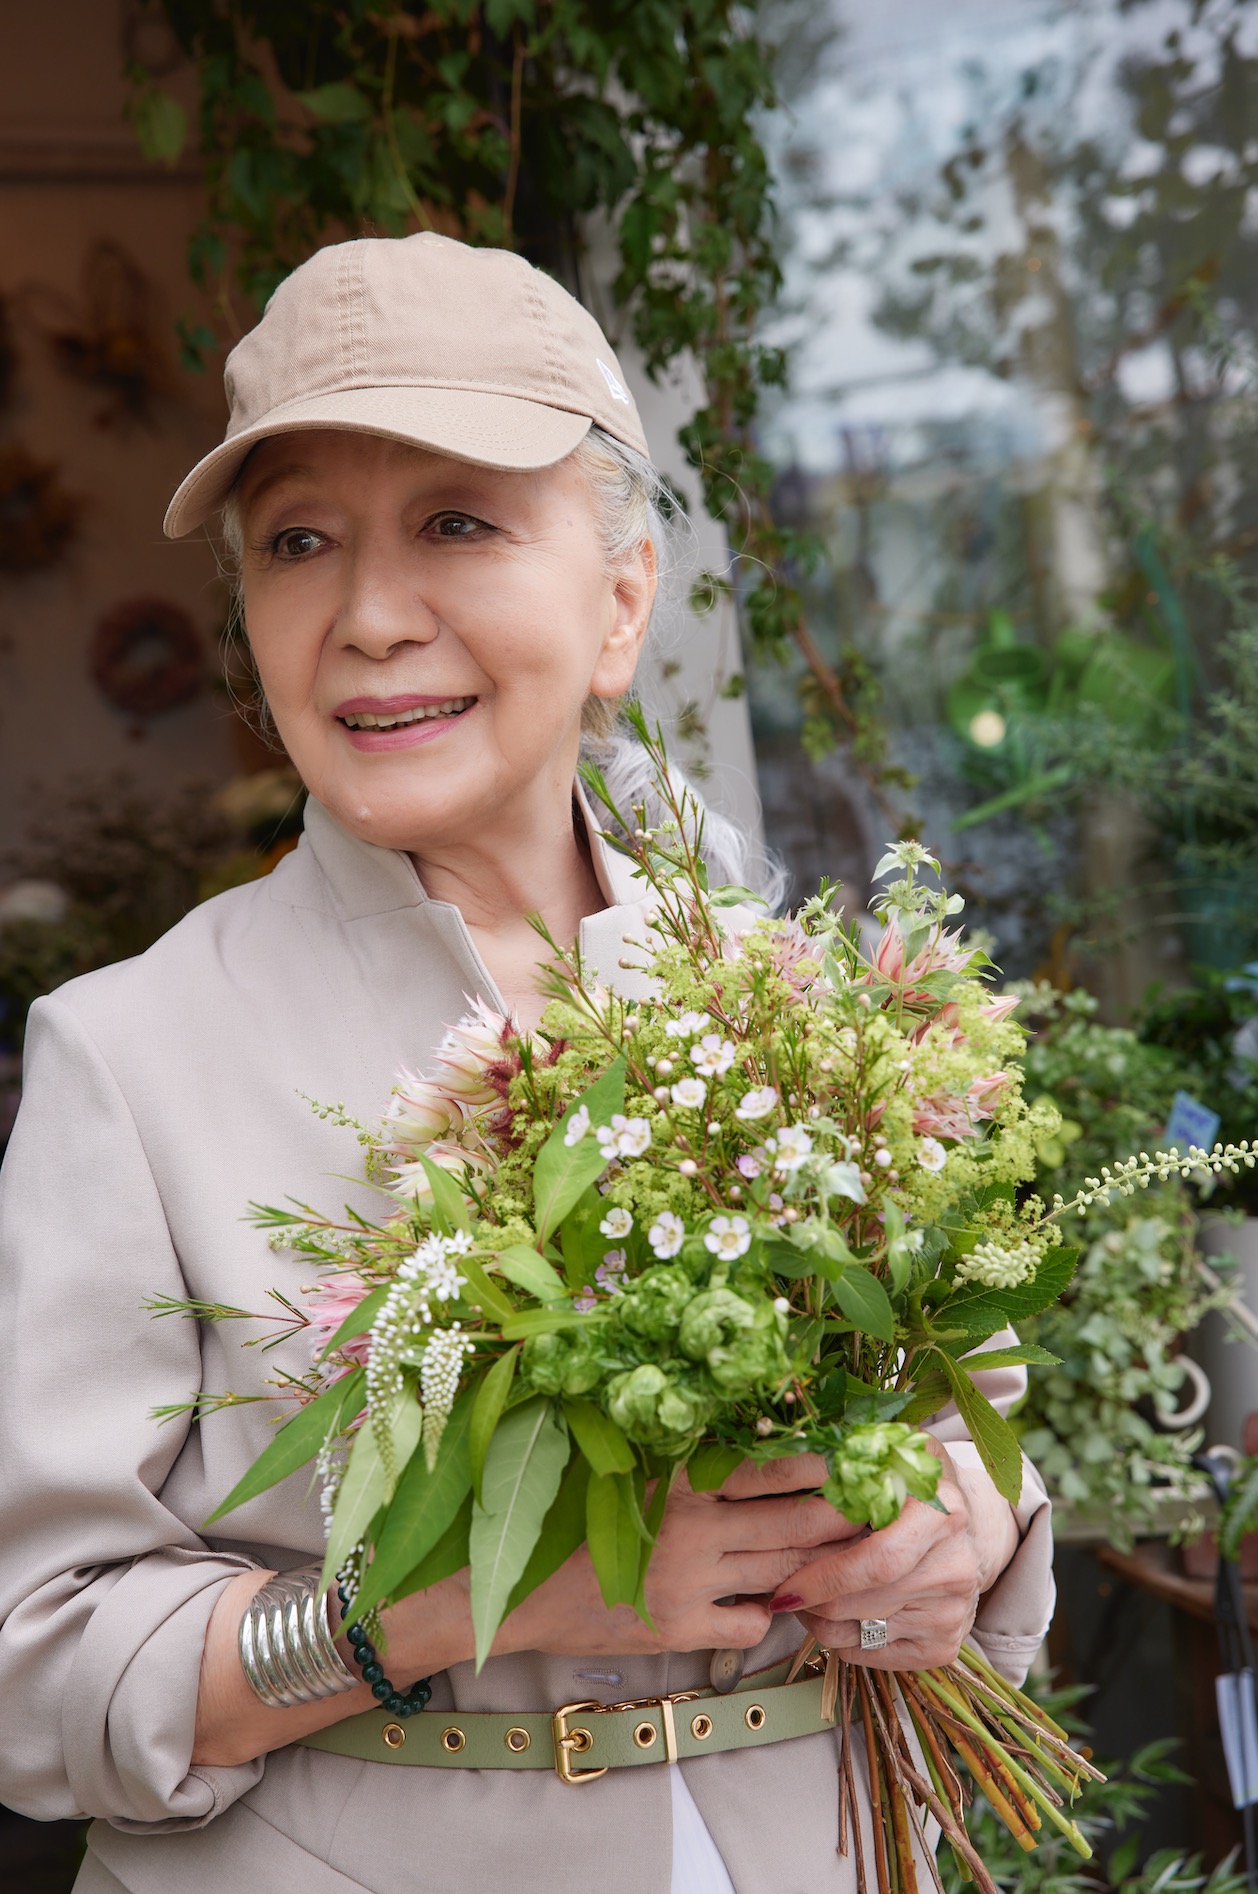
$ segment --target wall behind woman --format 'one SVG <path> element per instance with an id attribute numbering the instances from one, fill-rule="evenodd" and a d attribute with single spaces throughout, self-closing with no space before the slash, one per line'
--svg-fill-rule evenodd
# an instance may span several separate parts
<path id="1" fill-rule="evenodd" d="M 189 463 L 219 436 L 224 414 L 216 376 L 189 374 L 178 366 L 174 317 L 195 304 L 183 257 L 198 205 L 199 178 L 191 168 L 166 173 L 142 162 L 124 115 L 124 65 L 149 27 L 133 0 L 59 0 L 47 7 L 8 9 L 0 74 L 0 277 L 13 365 L 0 407 L 0 852 L 21 839 L 36 807 L 28 792 L 35 781 L 54 786 L 73 773 L 123 771 L 154 791 L 191 778 L 223 779 L 238 767 L 228 704 L 210 685 L 224 603 L 208 546 L 164 542 L 159 525 L 168 494 Z M 185 616 L 200 643 L 204 677 L 198 693 L 161 714 L 141 717 L 108 701 L 89 673 L 93 633 L 110 610 L 140 599 L 161 600 Z M 21 478 L 50 468 L 74 526 L 47 564 L 14 571 L 37 528 Z M 144 644 L 132 654 L 141 670 L 159 653 Z"/>

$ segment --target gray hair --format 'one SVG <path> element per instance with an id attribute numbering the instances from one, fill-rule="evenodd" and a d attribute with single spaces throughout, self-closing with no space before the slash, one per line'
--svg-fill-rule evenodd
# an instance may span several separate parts
<path id="1" fill-rule="evenodd" d="M 652 462 L 594 424 L 569 458 L 587 479 L 608 568 L 613 574 L 625 565 L 646 540 L 652 545 L 659 582 L 657 598 L 670 596 L 673 578 L 682 563 L 681 548 L 694 534 L 685 510 Z M 644 802 L 652 822 L 663 817 L 649 758 L 620 720 L 620 701 L 590 696 L 583 705 L 581 754 L 599 765 L 618 807 L 626 811 Z M 708 807 L 696 796 L 703 817 L 703 851 L 712 885 L 741 885 L 760 895 L 774 911 L 783 900 L 787 879 L 782 867 L 735 823 Z M 243 529 L 238 490 L 234 486 L 223 505 L 219 567 L 232 593 L 228 637 L 244 630 L 242 577 Z"/>

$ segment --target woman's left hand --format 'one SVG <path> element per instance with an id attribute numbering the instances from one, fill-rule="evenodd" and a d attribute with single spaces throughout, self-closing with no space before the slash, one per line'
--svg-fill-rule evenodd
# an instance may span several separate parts
<path id="1" fill-rule="evenodd" d="M 910 1499 L 898 1521 L 862 1538 L 826 1548 L 783 1583 L 772 1603 L 775 1610 L 794 1612 L 820 1643 L 848 1661 L 886 1669 L 926 1668 L 952 1662 L 973 1626 L 980 1596 L 996 1581 L 1017 1548 L 1018 1532 L 1014 1514 L 983 1470 L 955 1466 L 945 1447 L 931 1439 L 943 1467 L 937 1496 L 946 1512 Z M 879 1652 L 860 1649 L 861 1619 L 885 1619 L 889 1643 Z"/>

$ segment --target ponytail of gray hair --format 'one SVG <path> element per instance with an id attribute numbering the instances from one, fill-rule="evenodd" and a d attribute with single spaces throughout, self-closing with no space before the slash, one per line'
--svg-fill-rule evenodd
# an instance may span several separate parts
<path id="1" fill-rule="evenodd" d="M 657 598 L 669 596 L 684 541 L 693 539 L 693 527 L 680 504 L 652 462 L 594 424 L 570 457 L 587 481 L 609 571 L 615 574 L 646 540 L 652 546 L 660 582 Z M 617 805 L 623 812 L 645 803 L 651 823 L 664 818 L 648 756 L 620 719 L 620 701 L 590 696 L 583 705 L 581 754 L 599 766 Z M 689 783 L 685 784 L 701 810 L 704 856 L 712 885 L 739 885 L 753 890 L 775 912 L 784 897 L 788 877 L 780 865 L 733 821 L 704 805 Z M 232 592 L 232 625 L 243 628 L 242 564 L 244 540 L 238 490 L 234 486 L 222 508 L 221 572 Z"/>

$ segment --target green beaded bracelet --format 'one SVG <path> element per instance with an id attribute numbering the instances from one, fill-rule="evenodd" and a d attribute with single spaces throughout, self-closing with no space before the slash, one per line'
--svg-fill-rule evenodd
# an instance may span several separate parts
<path id="1" fill-rule="evenodd" d="M 376 1651 L 361 1624 L 354 1624 L 345 1635 L 364 1678 L 382 1707 L 392 1714 L 405 1718 L 423 1711 L 432 1698 L 431 1678 L 422 1678 L 404 1692 L 396 1688 L 385 1675 Z M 338 1585 L 338 1595 L 344 1612 L 349 1609 L 350 1599 L 348 1588 L 343 1580 Z"/>

